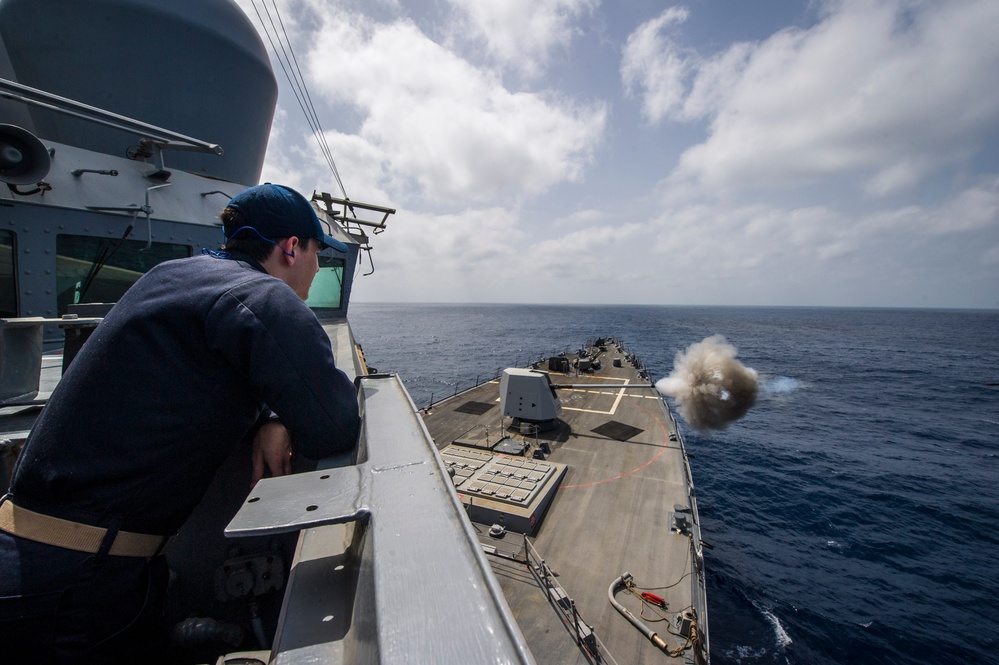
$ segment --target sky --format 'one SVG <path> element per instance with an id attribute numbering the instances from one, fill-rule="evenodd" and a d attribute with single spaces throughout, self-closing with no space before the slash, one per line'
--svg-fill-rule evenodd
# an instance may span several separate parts
<path id="1" fill-rule="evenodd" d="M 385 232 L 372 237 L 374 273 L 355 280 L 354 302 L 413 302 L 998 308 L 999 294 L 999 3 L 994 0 L 696 0 L 675 4 L 642 0 L 276 0 L 345 190 L 352 200 L 397 208 Z M 281 95 L 261 180 L 342 195 L 275 60 Z M 260 29 L 251 0 L 237 0 Z"/>

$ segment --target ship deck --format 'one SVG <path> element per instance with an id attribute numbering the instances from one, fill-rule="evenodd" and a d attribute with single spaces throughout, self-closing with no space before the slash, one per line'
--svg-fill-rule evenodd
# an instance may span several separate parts
<path id="1" fill-rule="evenodd" d="M 523 459 L 537 461 L 532 453 L 546 443 L 550 453 L 543 462 L 565 468 L 545 514 L 539 515 L 533 535 L 526 538 L 511 528 L 499 538 L 489 535 L 490 524 L 483 521 L 482 499 L 462 492 L 469 480 L 455 474 L 456 489 L 471 516 L 510 606 L 537 661 L 545 664 L 601 662 L 636 663 L 701 662 L 685 634 L 707 639 L 684 626 L 684 617 L 695 616 L 695 625 L 706 627 L 700 555 L 699 528 L 695 523 L 683 533 L 673 528 L 676 514 L 697 520 L 682 440 L 665 403 L 629 356 L 618 346 L 610 343 L 598 357 L 601 368 L 594 372 L 548 372 L 553 384 L 642 385 L 640 389 L 606 387 L 558 389 L 563 411 L 550 431 L 532 432 L 512 418 L 502 416 L 498 378 L 427 409 L 423 419 L 446 463 L 473 445 L 478 453 L 505 437 L 504 443 L 527 445 Z M 634 592 L 621 588 L 616 599 L 665 641 L 669 655 L 655 645 L 611 605 L 607 591 L 616 578 L 628 572 L 633 576 Z M 596 650 L 577 645 L 576 615 L 598 638 Z M 666 609 L 641 602 L 641 590 L 665 599 Z M 502 458 L 522 459 L 516 455 L 490 453 Z"/>

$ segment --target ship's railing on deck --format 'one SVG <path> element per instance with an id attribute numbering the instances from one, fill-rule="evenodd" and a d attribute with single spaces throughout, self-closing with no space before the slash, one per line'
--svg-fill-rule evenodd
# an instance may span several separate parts
<path id="1" fill-rule="evenodd" d="M 302 530 L 272 653 L 274 663 L 330 662 L 401 663 L 534 663 L 533 658 L 509 609 L 430 436 L 401 381 L 395 375 L 370 375 L 357 378 L 363 425 L 357 463 L 260 481 L 226 530 L 229 536 L 270 534 Z"/>
<path id="2" fill-rule="evenodd" d="M 538 584 L 546 594 L 550 603 L 566 628 L 573 637 L 583 656 L 591 663 L 598 664 L 618 665 L 616 661 L 591 627 L 583 621 L 578 612 L 575 603 L 558 582 L 556 576 L 525 535 L 523 554 L 526 565 Z"/>
<path id="3" fill-rule="evenodd" d="M 707 610 L 707 600 L 704 591 L 704 573 L 703 542 L 701 538 L 701 528 L 699 514 L 697 510 L 697 499 L 688 455 L 685 444 L 680 436 L 680 444 L 682 452 L 683 468 L 687 484 L 690 489 L 689 499 L 693 520 L 690 539 L 691 556 L 695 568 L 691 577 L 691 605 L 696 609 L 699 623 L 703 628 L 699 632 L 699 643 L 694 645 L 697 662 L 702 663 L 708 662 L 709 647 L 707 627 L 708 623 Z M 675 432 L 679 433 L 679 429 L 675 418 L 665 398 L 660 398 L 661 406 Z"/>
<path id="4" fill-rule="evenodd" d="M 451 384 L 452 390 L 439 399 L 443 400 L 449 399 L 465 392 L 472 390 L 485 383 L 493 381 L 499 381 L 505 368 L 510 367 L 524 367 L 540 363 L 553 355 L 568 353 L 567 349 L 546 354 L 518 357 L 510 364 L 490 370 L 485 373 L 476 374 L 474 381 L 470 383 L 464 380 L 456 380 Z M 430 393 L 429 403 L 421 409 L 426 410 L 432 409 L 439 394 L 435 391 Z"/>
<path id="5" fill-rule="evenodd" d="M 538 366 L 546 360 L 559 355 L 572 355 L 571 351 L 567 348 L 545 354 L 517 357 L 511 364 L 491 370 L 484 374 L 476 374 L 474 381 L 470 383 L 465 380 L 456 380 L 450 383 L 452 390 L 440 397 L 437 391 L 431 392 L 428 404 L 421 410 L 431 410 L 435 404 L 435 398 L 446 400 L 474 389 L 483 384 L 500 379 L 505 367 L 517 367 Z M 627 358 L 632 362 L 637 369 L 643 369 L 641 361 L 637 356 L 627 350 L 620 341 L 608 340 Z M 592 350 L 597 349 L 594 340 L 588 340 L 582 348 Z M 673 420 L 674 428 L 676 425 L 675 420 Z"/>

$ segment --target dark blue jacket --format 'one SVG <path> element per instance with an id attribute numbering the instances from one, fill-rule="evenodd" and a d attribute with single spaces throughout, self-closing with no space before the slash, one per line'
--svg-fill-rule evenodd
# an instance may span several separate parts
<path id="1" fill-rule="evenodd" d="M 11 496 L 20 506 L 71 520 L 151 534 L 169 534 L 177 531 L 202 497 L 218 467 L 269 407 L 290 431 L 295 451 L 315 460 L 354 446 L 360 429 L 355 389 L 346 375 L 335 367 L 330 341 L 316 317 L 286 283 L 265 273 L 257 263 L 200 256 L 160 264 L 133 285 L 86 342 L 40 415 L 20 455 L 12 480 Z"/>

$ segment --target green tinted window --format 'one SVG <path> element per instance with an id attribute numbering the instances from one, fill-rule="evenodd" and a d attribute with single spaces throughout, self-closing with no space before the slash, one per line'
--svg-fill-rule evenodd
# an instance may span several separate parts
<path id="1" fill-rule="evenodd" d="M 340 309 L 341 305 L 343 285 L 344 260 L 320 255 L 319 259 L 320 269 L 315 278 L 311 287 L 307 304 L 313 308 L 321 308 Z"/>
<path id="2" fill-rule="evenodd" d="M 163 261 L 191 256 L 191 248 L 186 245 L 161 243 L 154 242 L 147 251 L 147 241 L 125 240 L 69 235 L 58 235 L 57 240 L 56 277 L 58 311 L 60 315 L 66 313 L 68 304 L 83 302 L 97 302 L 112 303 L 117 302 L 129 287 L 151 268 Z"/>
<path id="3" fill-rule="evenodd" d="M 7 317 L 17 317 L 17 288 L 14 257 L 14 234 L 9 231 L 0 231 L 0 316 Z"/>

